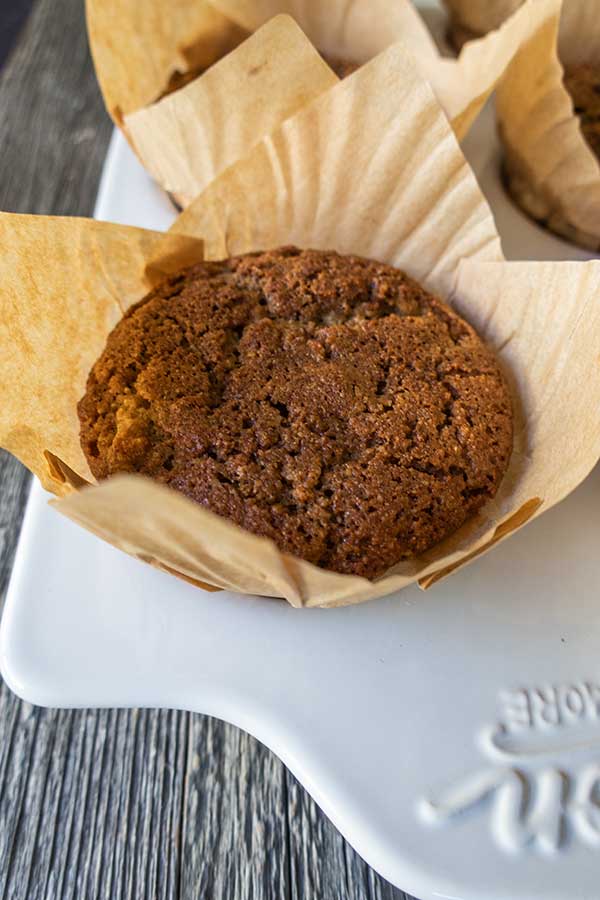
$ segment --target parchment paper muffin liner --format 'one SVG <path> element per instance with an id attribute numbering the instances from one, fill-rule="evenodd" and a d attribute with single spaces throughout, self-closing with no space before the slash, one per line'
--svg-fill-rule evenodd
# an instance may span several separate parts
<path id="1" fill-rule="evenodd" d="M 509 191 L 518 204 L 534 219 L 572 242 L 596 251 L 600 248 L 600 164 L 584 138 L 570 97 L 563 84 L 563 71 L 557 52 L 557 39 L 560 19 L 560 57 L 563 63 L 600 62 L 600 18 L 595 0 L 567 0 L 561 13 L 560 5 L 549 8 L 540 28 L 523 40 L 497 87 L 496 103 L 499 131 L 504 150 L 504 177 Z M 462 53 L 475 50 L 519 21 L 523 22 L 527 8 L 525 4 L 498 31 L 468 45 Z"/>
<path id="2" fill-rule="evenodd" d="M 534 8 L 509 25 L 507 32 L 491 35 L 487 43 L 470 48 L 457 60 L 442 60 L 427 29 L 409 0 L 338 0 L 238 0 L 213 0 L 222 22 L 251 37 L 186 86 L 153 103 L 165 89 L 178 61 L 187 56 L 181 41 L 198 42 L 198 31 L 186 38 L 179 27 L 147 29 L 139 36 L 136 26 L 141 14 L 138 0 L 120 0 L 112 16 L 107 15 L 103 0 L 87 0 L 90 42 L 107 107 L 122 129 L 148 172 L 184 207 L 228 166 L 246 154 L 255 143 L 339 80 L 320 56 L 363 64 L 400 39 L 408 45 L 422 74 L 429 80 L 460 138 L 465 135 L 515 53 L 544 17 L 546 5 Z M 157 60 L 155 78 L 137 85 L 141 40 L 151 61 Z M 172 5 L 154 0 L 151 15 L 170 19 Z M 225 46 L 217 28 L 212 54 L 216 59 Z M 208 47 L 215 30 L 210 18 L 202 46 Z M 126 79 L 120 77 L 131 60 Z M 176 0 L 176 12 L 183 0 Z"/>
<path id="3" fill-rule="evenodd" d="M 113 77 L 113 63 L 122 64 L 121 54 L 103 54 L 97 50 L 104 45 L 93 25 L 104 2 L 88 0 L 90 40 L 96 62 L 96 70 L 109 111 L 126 110 L 125 114 L 115 116 L 142 163 L 164 189 L 183 207 L 218 174 L 251 148 L 258 140 L 338 80 L 293 20 L 282 16 L 275 18 L 193 81 L 156 102 L 136 108 L 142 93 L 128 89 L 130 82 L 135 87 L 135 71 L 130 72 L 118 95 L 109 92 Z M 169 41 L 174 35 L 160 31 L 146 39 L 151 46 L 154 39 L 159 45 L 159 58 L 170 58 L 160 39 Z M 121 49 L 130 33 L 127 29 L 113 44 Z M 139 15 L 139 3 L 128 4 L 130 17 Z M 169 19 L 171 8 L 162 2 L 162 18 Z M 171 59 L 180 51 L 177 46 L 171 46 Z M 215 55 L 222 45 L 219 41 L 214 49 Z"/>
<path id="4" fill-rule="evenodd" d="M 560 12 L 561 0 L 526 0 L 515 13 L 498 28 L 479 40 L 471 42 L 465 46 L 457 59 L 451 59 L 435 54 L 420 54 L 418 61 L 419 72 L 430 82 L 439 101 L 446 112 L 459 139 L 464 138 L 493 91 L 502 83 L 507 70 L 528 57 L 532 45 L 536 46 L 543 34 L 555 24 Z"/>
<path id="5" fill-rule="evenodd" d="M 550 4 L 536 0 L 529 0 L 525 8 L 506 28 L 491 35 L 487 41 L 465 49 L 459 60 L 447 59 L 440 55 L 427 28 L 410 0 L 331 0 L 326 4 L 316 0 L 213 0 L 216 7 L 225 15 L 248 31 L 254 30 L 279 13 L 287 13 L 295 18 L 315 46 L 332 57 L 363 64 L 397 41 L 402 41 L 410 51 L 421 74 L 428 79 L 460 138 L 464 137 L 512 59 L 558 5 L 561 0 L 551 0 Z M 512 0 L 513 12 L 517 5 L 516 0 Z M 501 24 L 506 17 L 506 13 L 496 24 Z"/>
<path id="6" fill-rule="evenodd" d="M 208 0 L 144 0 L 143 4 L 135 0 L 86 0 L 86 14 L 89 42 L 99 82 L 108 112 L 116 123 L 122 125 L 125 116 L 154 102 L 169 89 L 173 79 L 188 72 L 207 68 L 243 41 L 248 34 L 226 17 Z"/>
<path id="7" fill-rule="evenodd" d="M 5 388 L 0 414 L 0 443 L 21 459 L 59 499 L 57 509 L 132 555 L 202 586 L 283 597 L 296 606 L 335 606 L 368 600 L 418 581 L 427 585 L 480 554 L 571 492 L 600 457 L 600 303 L 600 263 L 504 263 L 492 215 L 429 86 L 417 76 L 411 60 L 398 44 L 311 103 L 212 183 L 165 235 L 86 220 L 0 215 L 1 382 Z M 398 565 L 376 582 L 328 572 L 278 551 L 270 541 L 247 533 L 177 493 L 137 475 L 121 475 L 89 487 L 90 472 L 80 447 L 76 403 L 84 392 L 86 377 L 120 315 L 164 274 L 190 262 L 200 251 L 200 238 L 208 258 L 287 244 L 361 254 L 402 268 L 453 303 L 495 349 L 506 370 L 514 396 L 516 422 L 515 447 L 510 467 L 496 498 L 474 519 L 426 555 Z"/>

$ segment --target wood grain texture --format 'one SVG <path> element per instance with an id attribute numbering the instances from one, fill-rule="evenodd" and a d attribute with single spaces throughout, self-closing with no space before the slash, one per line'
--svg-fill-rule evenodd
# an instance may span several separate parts
<path id="1" fill-rule="evenodd" d="M 360 860 L 274 755 L 252 738 L 232 727 L 210 718 L 169 711 L 62 711 L 38 709 L 21 702 L 0 683 L 0 900 L 112 900 L 116 898 L 171 900 L 399 900 L 406 897 L 382 880 Z M 111 129 L 93 75 L 85 38 L 82 0 L 38 0 L 0 77 L 0 208 L 10 211 L 90 215 Z M 0 605 L 5 594 L 29 484 L 29 476 L 15 460 L 0 452 Z"/>
<path id="2" fill-rule="evenodd" d="M 191 725 L 184 815 L 181 893 L 182 898 L 203 897 L 223 900 L 289 898 L 288 840 L 286 772 L 281 762 L 264 747 L 244 733 L 213 719 L 194 716 Z"/>

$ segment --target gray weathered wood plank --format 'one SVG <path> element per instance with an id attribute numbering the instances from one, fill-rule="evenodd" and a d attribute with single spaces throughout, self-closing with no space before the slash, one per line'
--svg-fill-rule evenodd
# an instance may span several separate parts
<path id="1" fill-rule="evenodd" d="M 202 897 L 223 900 L 262 900 L 289 897 L 286 773 L 282 763 L 263 746 L 243 732 L 216 720 L 194 716 L 191 723 L 186 793 L 182 871 L 182 898 Z"/>
<path id="2" fill-rule="evenodd" d="M 35 709 L 18 701 L 4 686 L 0 686 L 0 898 L 43 900 L 50 898 L 179 897 L 181 817 L 190 716 L 173 712 L 133 711 L 70 712 Z M 82 3 L 77 0 L 39 0 L 0 78 L 0 147 L 2 163 L 0 207 L 12 211 L 66 214 L 91 213 L 110 132 L 92 71 L 85 39 Z M 0 460 L 0 589 L 5 591 L 27 491 L 28 475 L 14 460 L 3 454 Z"/>
<path id="3" fill-rule="evenodd" d="M 112 900 L 118 898 L 185 900 L 400 900 L 404 896 L 384 882 L 357 857 L 283 766 L 266 748 L 236 729 L 210 718 L 169 711 L 61 711 L 37 709 L 21 702 L 0 683 L 0 900 Z M 36 0 L 34 10 L 0 76 L 0 208 L 9 211 L 90 215 L 111 129 L 95 82 L 85 40 L 82 0 Z M 30 478 L 16 461 L 0 451 L 0 606 L 5 595 Z"/>

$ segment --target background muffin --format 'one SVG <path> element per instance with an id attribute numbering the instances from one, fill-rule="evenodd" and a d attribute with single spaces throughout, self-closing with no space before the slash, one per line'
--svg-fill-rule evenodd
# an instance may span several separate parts
<path id="1" fill-rule="evenodd" d="M 498 86 L 496 102 L 499 130 L 505 153 L 505 180 L 511 194 L 522 209 L 544 226 L 575 244 L 596 251 L 600 248 L 600 227 L 599 104 L 600 22 L 596 0 L 570 0 L 563 6 L 550 0 L 536 0 L 534 7 L 545 4 L 552 13 L 552 21 L 536 35 L 519 59 L 515 60 Z"/>

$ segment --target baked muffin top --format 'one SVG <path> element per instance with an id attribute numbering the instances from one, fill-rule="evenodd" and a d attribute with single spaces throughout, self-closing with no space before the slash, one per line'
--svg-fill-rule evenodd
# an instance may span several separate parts
<path id="1" fill-rule="evenodd" d="M 496 492 L 513 448 L 511 398 L 492 352 L 457 314 L 398 269 L 358 257 L 288 247 L 216 262 L 202 262 L 168 279 L 127 312 L 108 338 L 105 349 L 89 375 L 86 392 L 78 407 L 82 447 L 95 477 L 101 480 L 117 472 L 138 472 L 162 482 L 252 532 L 272 539 L 281 549 L 327 569 L 375 578 L 399 561 L 423 552 L 460 526 Z"/>

